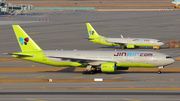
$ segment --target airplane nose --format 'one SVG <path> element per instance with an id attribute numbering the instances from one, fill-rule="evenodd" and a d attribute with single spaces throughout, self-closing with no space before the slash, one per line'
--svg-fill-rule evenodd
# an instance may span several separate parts
<path id="1" fill-rule="evenodd" d="M 166 60 L 167 64 L 171 64 L 175 62 L 176 61 L 172 58 L 173 59 L 168 59 Z"/>
<path id="2" fill-rule="evenodd" d="M 161 41 L 160 46 L 164 45 L 163 41 L 162 43 Z"/>

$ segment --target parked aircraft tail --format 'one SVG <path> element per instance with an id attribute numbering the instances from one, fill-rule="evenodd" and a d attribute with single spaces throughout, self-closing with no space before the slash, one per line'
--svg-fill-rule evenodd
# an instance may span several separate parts
<path id="1" fill-rule="evenodd" d="M 13 28 L 18 42 L 22 52 L 31 51 L 37 51 L 42 49 L 30 38 L 22 28 L 18 25 L 12 25 Z"/>
<path id="2" fill-rule="evenodd" d="M 100 36 L 91 25 L 90 23 L 86 23 L 88 34 L 90 39 L 93 38 L 99 38 Z"/>

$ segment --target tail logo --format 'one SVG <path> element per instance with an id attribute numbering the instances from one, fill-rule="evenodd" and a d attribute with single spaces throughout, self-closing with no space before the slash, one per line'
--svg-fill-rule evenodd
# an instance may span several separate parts
<path id="1" fill-rule="evenodd" d="M 29 41 L 29 38 L 27 37 L 23 39 L 22 37 L 19 37 L 19 41 L 21 44 L 21 45 L 25 44 L 26 46 Z"/>
<path id="2" fill-rule="evenodd" d="M 94 35 L 94 31 L 89 31 L 90 35 Z"/>

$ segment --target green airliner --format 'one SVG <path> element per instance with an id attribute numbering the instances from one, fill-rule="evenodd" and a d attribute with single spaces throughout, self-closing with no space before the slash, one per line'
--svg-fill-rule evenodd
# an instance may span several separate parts
<path id="1" fill-rule="evenodd" d="M 143 47 L 152 47 L 154 46 L 160 48 L 158 47 L 164 45 L 164 43 L 159 40 L 155 39 L 143 38 L 123 38 L 122 34 L 121 37 L 122 38 L 107 38 L 98 34 L 95 30 L 91 25 L 90 23 L 86 23 L 88 33 L 89 37 L 88 40 L 94 43 L 99 44 L 110 46 L 120 46 L 123 48 L 121 49 L 130 48 L 134 48 L 142 46 Z"/>
<path id="2" fill-rule="evenodd" d="M 159 52 L 147 51 L 102 51 L 82 50 L 42 50 L 26 33 L 19 25 L 12 25 L 20 47 L 21 48 L 21 52 L 8 53 L 8 54 L 13 56 L 14 57 L 31 61 L 44 64 L 55 66 L 67 66 L 82 67 L 86 67 L 86 71 L 83 72 L 83 74 L 92 74 L 100 72 L 114 72 L 117 70 L 128 69 L 128 67 L 158 67 L 159 69 L 158 73 L 161 73 L 161 69 L 165 66 L 173 63 L 174 59 L 170 57 L 171 56 Z"/>

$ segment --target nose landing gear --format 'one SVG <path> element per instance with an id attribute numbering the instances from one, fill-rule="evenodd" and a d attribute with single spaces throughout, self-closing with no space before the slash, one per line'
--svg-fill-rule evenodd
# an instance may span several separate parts
<path id="1" fill-rule="evenodd" d="M 165 68 L 162 66 L 161 66 L 157 68 L 159 69 L 157 73 L 160 74 L 161 74 L 161 69 Z"/>

